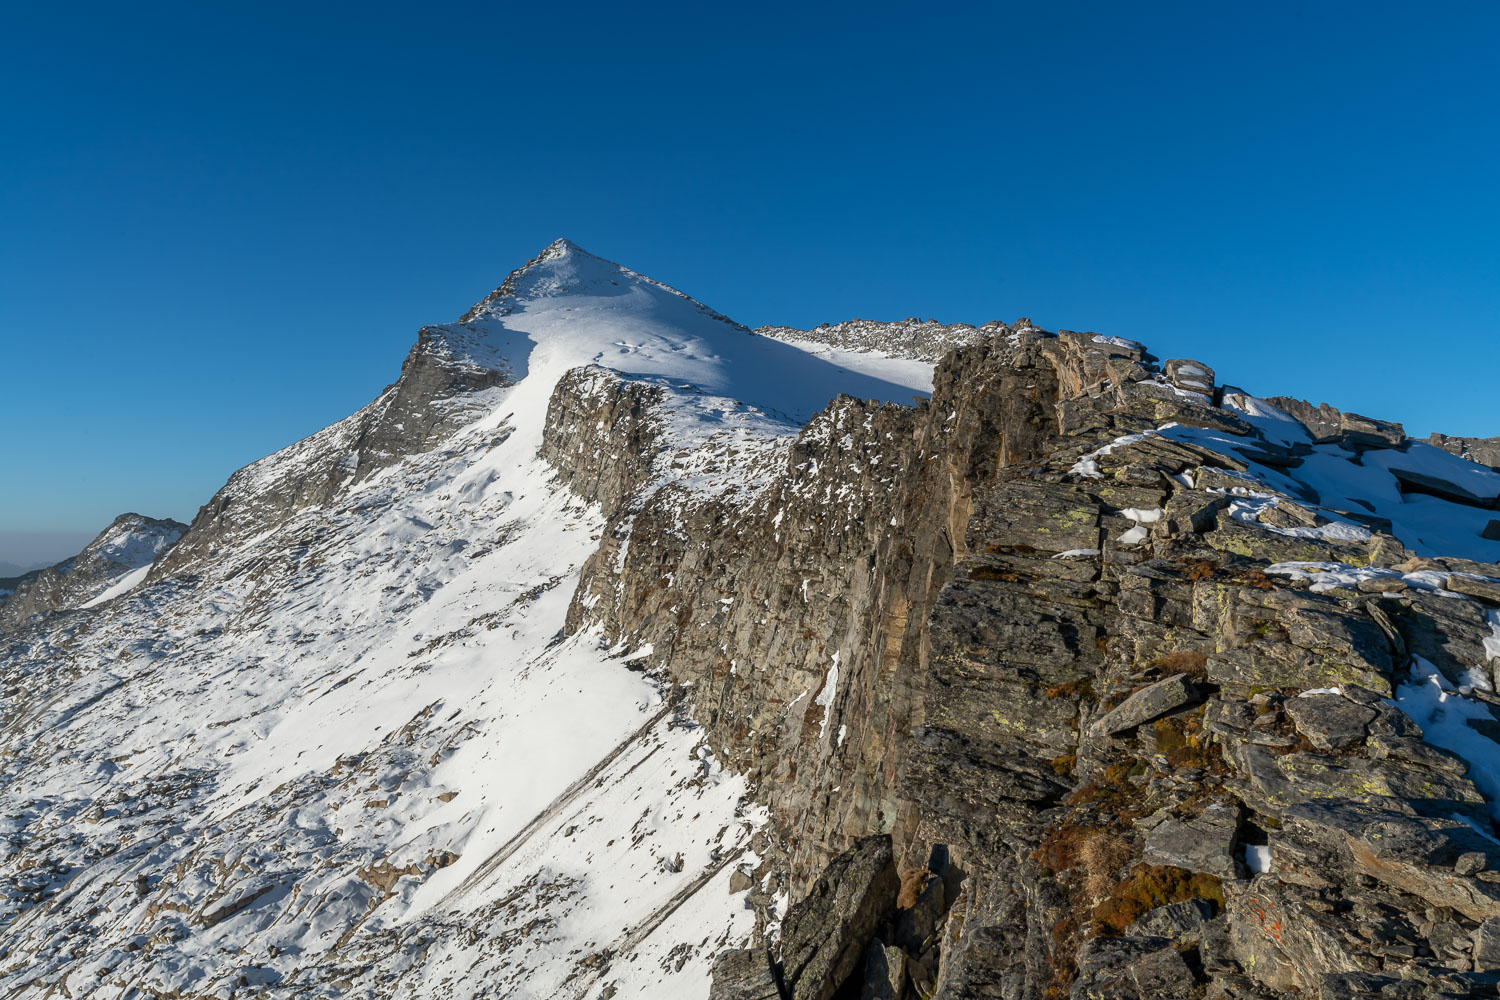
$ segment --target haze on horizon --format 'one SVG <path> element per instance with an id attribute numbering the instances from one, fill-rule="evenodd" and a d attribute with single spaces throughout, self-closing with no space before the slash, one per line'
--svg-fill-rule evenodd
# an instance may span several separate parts
<path id="1" fill-rule="evenodd" d="M 748 13 L 683 6 L 642 12 L 584 4 L 562 23 L 543 10 L 453 7 L 419 17 L 396 5 L 372 5 L 358 18 L 273 4 L 249 10 L 10 7 L 0 13 L 0 128 L 9 154 L 0 161 L 0 332 L 6 352 L 0 382 L 10 413 L 0 437 L 0 561 L 29 565 L 67 557 L 124 510 L 187 521 L 234 470 L 356 410 L 392 381 L 420 325 L 452 320 L 558 235 L 675 287 L 744 323 L 808 326 L 851 318 L 1034 321 L 1143 340 L 1157 355 L 1201 357 L 1227 382 L 1405 422 L 1409 433 L 1500 434 L 1492 387 L 1500 359 L 1496 173 L 1500 127 L 1489 109 L 1500 75 L 1491 54 L 1500 10 L 1460 3 L 1420 12 L 1394 3 L 1212 10 L 1181 2 L 1140 10 L 1081 3 L 984 11 L 764 8 Z"/>

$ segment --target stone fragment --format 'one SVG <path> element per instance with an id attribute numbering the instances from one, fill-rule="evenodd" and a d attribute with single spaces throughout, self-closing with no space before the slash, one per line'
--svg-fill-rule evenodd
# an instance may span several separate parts
<path id="1" fill-rule="evenodd" d="M 1259 513 L 1258 522 L 1284 528 L 1317 527 L 1331 523 L 1328 518 L 1310 509 L 1287 499 L 1278 499 L 1275 505 L 1267 507 Z"/>
<path id="2" fill-rule="evenodd" d="M 1473 934 L 1473 957 L 1475 970 L 1480 972 L 1500 970 L 1500 917 L 1490 917 L 1482 922 Z"/>
<path id="3" fill-rule="evenodd" d="M 1181 954 L 1174 948 L 1165 948 L 1137 960 L 1128 967 L 1129 973 L 1141 997 L 1158 998 L 1162 1000 L 1172 1000 L 1189 997 L 1195 985 L 1194 978 Z"/>
<path id="4" fill-rule="evenodd" d="M 1491 604 L 1500 605 L 1500 582 L 1489 578 L 1456 574 L 1448 576 L 1445 587 L 1449 590 L 1477 598 Z"/>
<path id="5" fill-rule="evenodd" d="M 1467 876 L 1474 875 L 1484 870 L 1488 864 L 1488 858 L 1483 852 L 1471 851 L 1463 854 L 1455 861 L 1454 868 L 1457 874 Z"/>
<path id="6" fill-rule="evenodd" d="M 1149 863 L 1175 867 L 1232 879 L 1236 874 L 1233 850 L 1240 817 L 1239 806 L 1224 803 L 1216 803 L 1209 806 L 1198 816 L 1188 821 L 1164 820 L 1147 834 L 1144 859 Z"/>
<path id="7" fill-rule="evenodd" d="M 715 959 L 712 967 L 709 1000 L 780 1000 L 781 995 L 769 952 L 765 949 L 733 949 L 720 952 Z"/>
<path id="8" fill-rule="evenodd" d="M 1486 524 L 1480 533 L 1480 537 L 1489 540 L 1500 540 L 1500 520 L 1491 519 Z"/>
<path id="9" fill-rule="evenodd" d="M 1198 938 L 1203 928 L 1213 916 L 1213 904 L 1204 899 L 1191 899 L 1185 901 L 1164 905 L 1148 911 L 1127 928 L 1127 933 L 1140 936 L 1156 936 L 1169 938 L 1180 943 L 1190 942 Z"/>
<path id="10" fill-rule="evenodd" d="M 1377 714 L 1373 709 L 1353 703 L 1340 694 L 1326 693 L 1306 693 L 1285 702 L 1284 708 L 1299 732 L 1319 749 L 1334 750 L 1364 742 L 1367 725 L 1375 719 Z"/>
<path id="11" fill-rule="evenodd" d="M 1352 444 L 1374 447 L 1397 448 L 1406 441 L 1406 435 L 1401 424 L 1369 418 L 1358 414 L 1345 412 L 1340 415 L 1340 433 L 1345 441 Z"/>
<path id="12" fill-rule="evenodd" d="M 889 835 L 877 835 L 863 839 L 831 861 L 803 899 L 790 907 L 783 922 L 781 950 L 785 981 L 794 1000 L 829 1000 L 859 965 L 880 921 L 893 909 L 899 884 Z"/>
<path id="13" fill-rule="evenodd" d="M 1114 735 L 1131 729 L 1183 705 L 1192 699 L 1193 691 L 1184 674 L 1176 674 L 1136 691 L 1118 706 L 1096 721 L 1091 728 L 1091 733 L 1097 736 Z"/>
<path id="14" fill-rule="evenodd" d="M 1164 364 L 1165 372 L 1170 382 L 1176 387 L 1183 390 L 1209 396 L 1213 396 L 1215 381 L 1214 370 L 1202 362 L 1189 359 L 1169 359 Z"/>

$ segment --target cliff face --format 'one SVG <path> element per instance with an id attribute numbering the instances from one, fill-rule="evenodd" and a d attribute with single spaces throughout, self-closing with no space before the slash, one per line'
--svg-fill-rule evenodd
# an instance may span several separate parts
<path id="1" fill-rule="evenodd" d="M 1371 511 L 1322 508 L 1310 479 L 1335 496 L 1333 463 L 1390 469 L 1369 490 L 1419 489 L 1441 467 L 1448 493 L 1497 491 L 1493 480 L 1380 437 L 1353 417 L 1330 435 L 1230 390 L 1227 407 L 1205 365 L 1169 362 L 1177 383 L 1151 374 L 1139 345 L 1021 328 L 955 351 L 938 367 L 932 401 L 913 409 L 841 399 L 812 421 L 753 487 L 704 498 L 613 458 L 650 453 L 649 406 L 629 383 L 600 377 L 555 393 L 542 450 L 566 481 L 605 505 L 606 539 L 587 563 L 569 614 L 570 629 L 601 625 L 610 641 L 641 645 L 684 686 L 720 757 L 749 776 L 772 818 L 749 898 L 766 930 L 776 895 L 807 900 L 753 950 L 722 956 L 717 996 L 875 996 L 1269 996 L 1470 995 L 1496 987 L 1488 943 L 1500 916 L 1490 785 L 1493 684 L 1495 565 L 1417 556 Z M 835 899 L 851 871 L 882 869 L 882 850 L 899 879 L 870 877 L 863 895 Z"/>
<path id="2" fill-rule="evenodd" d="M 1494 673 L 1500 652 L 1500 473 L 1474 461 L 1478 443 L 1412 442 L 1396 424 L 1226 387 L 1201 360 L 1158 360 L 1130 341 L 1032 326 L 853 323 L 759 337 L 688 297 L 559 240 L 452 325 L 424 328 L 398 380 L 363 411 L 237 473 L 133 587 L 9 625 L 0 644 L 0 994 L 110 997 L 581 997 L 851 998 L 1458 997 L 1500 993 L 1500 706 Z"/>

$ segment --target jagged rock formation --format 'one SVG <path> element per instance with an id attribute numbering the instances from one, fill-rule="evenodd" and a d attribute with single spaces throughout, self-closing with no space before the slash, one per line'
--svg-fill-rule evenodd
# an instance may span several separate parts
<path id="1" fill-rule="evenodd" d="M 913 317 L 899 322 L 882 322 L 856 319 L 833 324 L 825 323 L 809 330 L 780 326 L 763 326 L 755 329 L 757 334 L 789 342 L 809 343 L 862 352 L 876 352 L 936 363 L 955 348 L 1009 333 L 1010 329 L 999 322 L 990 322 L 977 327 L 967 324 L 942 324 L 933 319 L 923 320 Z M 1017 327 L 1031 327 L 1030 320 L 1017 320 Z"/>
<path id="2" fill-rule="evenodd" d="M 1434 432 L 1428 439 L 1429 443 L 1444 450 L 1473 462 L 1493 468 L 1500 469 L 1500 438 L 1455 437 Z"/>
<path id="3" fill-rule="evenodd" d="M 891 833 L 900 870 L 946 885 L 927 935 L 901 937 L 894 889 L 883 903 L 885 930 L 865 944 L 898 951 L 908 990 L 924 996 L 1185 996 L 1208 983 L 1217 996 L 1360 995 L 1422 983 L 1428 995 L 1463 995 L 1495 986 L 1475 948 L 1491 890 L 1480 875 L 1496 861 L 1491 814 L 1467 762 L 1429 743 L 1387 697 L 1417 715 L 1431 691 L 1464 691 L 1476 725 L 1492 732 L 1494 611 L 1457 595 L 1467 580 L 1500 576 L 1496 566 L 1439 557 L 1345 494 L 1432 497 L 1484 508 L 1500 490 L 1500 476 L 1443 463 L 1355 417 L 1342 421 L 1336 445 L 1259 402 L 1231 392 L 1229 406 L 1157 375 L 1137 344 L 1023 329 L 955 352 L 938 368 L 932 402 L 913 409 L 841 399 L 806 427 L 764 487 L 707 501 L 613 462 L 609 490 L 583 455 L 644 453 L 642 404 L 629 382 L 601 379 L 557 393 L 542 452 L 611 516 L 603 545 L 585 567 L 569 625 L 602 624 L 611 640 L 648 644 L 691 695 L 721 757 L 752 777 L 773 818 L 760 907 L 778 885 L 798 899 L 857 837 Z M 726 958 L 724 996 L 736 995 L 736 967 L 778 971 L 788 995 L 833 995 L 846 969 L 810 985 L 768 935 L 766 957 Z M 1366 486 L 1338 482 L 1330 463 L 1386 468 Z M 1474 521 L 1464 551 L 1495 557 Z M 1168 369 L 1200 378 L 1208 367 L 1185 361 Z M 1294 477 L 1315 464 L 1321 491 Z M 1480 867 L 1463 876 L 1452 867 L 1461 854 Z M 1396 846 L 1371 829 L 1403 830 Z M 645 498 L 617 480 L 634 476 Z"/>
<path id="4" fill-rule="evenodd" d="M 111 996 L 507 996 L 793 998 L 1461 997 L 1500 993 L 1500 697 L 1500 537 L 1491 530 L 1500 474 L 1380 421 L 1233 389 L 1203 360 L 1158 358 L 1122 339 L 1016 325 L 852 324 L 759 337 L 689 298 L 559 241 L 451 326 L 425 329 L 399 381 L 362 413 L 236 475 L 138 590 L 73 615 L 27 623 L 6 635 L 2 794 L 7 814 L 0 992 Z M 890 360 L 943 354 L 917 406 Z M 837 365 L 782 340 L 839 348 Z"/>
<path id="5" fill-rule="evenodd" d="M 52 566 L 10 580 L 0 580 L 0 633 L 37 616 L 88 606 L 91 602 L 121 594 L 145 577 L 144 571 L 182 536 L 188 526 L 169 519 L 154 519 L 134 513 L 121 514 L 77 555 Z"/>

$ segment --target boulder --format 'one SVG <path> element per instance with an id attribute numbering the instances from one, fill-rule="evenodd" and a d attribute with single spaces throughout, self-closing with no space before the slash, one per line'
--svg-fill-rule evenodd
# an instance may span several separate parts
<path id="1" fill-rule="evenodd" d="M 1172 819 L 1163 820 L 1147 835 L 1144 858 L 1148 863 L 1175 867 L 1216 876 L 1222 879 L 1235 878 L 1236 872 L 1233 849 L 1240 819 L 1239 806 L 1226 803 L 1216 803 L 1209 806 L 1198 816 L 1185 822 Z"/>
<path id="2" fill-rule="evenodd" d="M 1168 359 L 1163 366 L 1168 379 L 1176 388 L 1212 397 L 1214 392 L 1215 382 L 1215 371 L 1203 362 L 1189 359 Z"/>
<path id="3" fill-rule="evenodd" d="M 894 909 L 899 884 L 889 835 L 866 837 L 830 862 L 804 898 L 789 908 L 782 925 L 781 950 L 784 980 L 794 1000 L 829 1000 L 859 967 L 879 923 Z"/>
<path id="4" fill-rule="evenodd" d="M 1123 702 L 1095 722 L 1091 728 L 1091 735 L 1098 737 L 1113 735 L 1126 731 L 1158 717 L 1189 702 L 1195 694 L 1185 674 L 1176 674 L 1134 692 Z"/>

